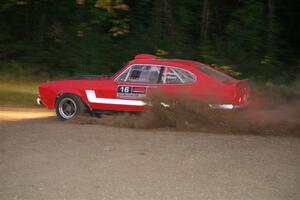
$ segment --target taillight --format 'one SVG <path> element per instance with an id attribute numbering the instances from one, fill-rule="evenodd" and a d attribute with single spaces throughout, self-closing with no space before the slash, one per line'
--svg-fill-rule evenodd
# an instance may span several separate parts
<path id="1" fill-rule="evenodd" d="M 241 103 L 242 101 L 242 97 L 239 97 L 238 99 L 238 103 Z"/>

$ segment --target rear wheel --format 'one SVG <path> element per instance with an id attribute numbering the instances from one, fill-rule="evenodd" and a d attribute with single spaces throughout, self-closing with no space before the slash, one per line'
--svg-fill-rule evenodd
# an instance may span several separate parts
<path id="1" fill-rule="evenodd" d="M 86 107 L 83 103 L 80 97 L 70 94 L 63 94 L 57 99 L 55 107 L 57 116 L 60 120 L 67 120 L 72 118 L 77 115 L 84 113 L 86 111 Z"/>

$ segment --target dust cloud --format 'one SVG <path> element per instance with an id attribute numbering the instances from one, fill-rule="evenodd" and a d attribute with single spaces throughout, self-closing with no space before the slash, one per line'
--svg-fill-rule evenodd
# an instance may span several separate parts
<path id="1" fill-rule="evenodd" d="M 184 131 L 207 132 L 233 134 L 246 134 L 269 135 L 291 135 L 300 136 L 300 101 L 299 94 L 293 94 L 292 97 L 278 93 L 278 91 L 266 91 L 264 88 L 256 91 L 252 105 L 249 108 L 240 110 L 224 110 L 210 109 L 207 105 L 195 100 L 186 97 L 186 95 L 178 96 L 175 101 L 170 98 L 157 93 L 152 95 L 148 100 L 152 106 L 147 106 L 145 112 L 140 114 L 133 114 L 125 113 L 121 114 L 103 115 L 99 118 L 85 117 L 81 116 L 72 120 L 71 123 L 90 124 L 98 124 L 118 127 L 140 129 L 156 129 L 167 128 L 176 131 Z M 300 91 L 295 87 L 297 93 Z"/>

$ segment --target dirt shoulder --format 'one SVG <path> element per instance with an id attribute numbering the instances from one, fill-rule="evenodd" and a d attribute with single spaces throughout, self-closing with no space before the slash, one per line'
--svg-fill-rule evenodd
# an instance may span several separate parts
<path id="1" fill-rule="evenodd" d="M 55 115 L 54 111 L 50 111 L 43 107 L 38 108 L 36 107 L 29 107 L 19 106 L 13 105 L 15 106 L 10 105 L 8 106 L 0 106 L 0 121 L 16 121 L 34 119 L 39 119 L 51 117 Z"/>

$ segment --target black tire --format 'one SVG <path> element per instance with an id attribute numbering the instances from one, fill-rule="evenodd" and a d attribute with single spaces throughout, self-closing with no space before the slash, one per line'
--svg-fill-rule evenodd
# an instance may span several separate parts
<path id="1" fill-rule="evenodd" d="M 87 110 L 86 105 L 82 102 L 81 98 L 75 95 L 71 94 L 64 94 L 60 96 L 59 96 L 57 100 L 56 99 L 55 108 L 57 117 L 62 121 L 71 119 L 77 115 L 85 113 Z"/>

